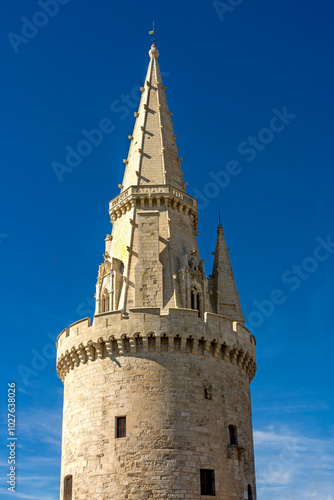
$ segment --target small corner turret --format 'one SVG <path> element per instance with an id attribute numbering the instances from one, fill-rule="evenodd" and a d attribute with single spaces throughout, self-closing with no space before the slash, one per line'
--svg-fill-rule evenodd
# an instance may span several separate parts
<path id="1" fill-rule="evenodd" d="M 214 254 L 214 260 L 212 274 L 209 280 L 209 286 L 212 309 L 217 314 L 238 322 L 244 325 L 245 320 L 242 311 L 239 298 L 239 294 L 236 286 L 228 249 L 225 240 L 223 226 L 219 223 L 217 231 L 217 235 L 216 246 Z"/>

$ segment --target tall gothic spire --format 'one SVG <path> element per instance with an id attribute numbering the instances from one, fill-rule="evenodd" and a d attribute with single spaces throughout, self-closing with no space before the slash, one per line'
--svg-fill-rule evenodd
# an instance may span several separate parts
<path id="1" fill-rule="evenodd" d="M 159 53 L 154 43 L 149 51 L 150 61 L 144 85 L 141 89 L 142 94 L 138 112 L 135 112 L 136 119 L 133 134 L 129 137 L 131 141 L 122 185 L 122 191 L 131 186 L 138 185 L 142 186 L 167 184 L 178 189 L 185 190 L 180 164 L 171 117 L 166 100 L 166 89 L 163 85 L 159 65 L 157 60 Z"/>
<path id="2" fill-rule="evenodd" d="M 197 244 L 197 201 L 186 193 L 171 119 L 157 59 L 159 54 L 154 43 L 149 51 L 150 61 L 136 118 L 130 146 L 120 194 L 110 202 L 109 209 L 113 229 L 111 235 L 107 235 L 104 260 L 99 269 L 96 292 L 96 314 L 119 310 L 127 314 L 132 308 L 145 307 L 154 307 L 166 312 L 171 308 L 196 309 L 200 318 L 204 319 L 204 313 L 215 313 L 237 321 L 244 322 L 221 224 L 219 226 L 212 278 L 208 281 L 204 269 L 204 262 L 200 257 Z"/>
<path id="3" fill-rule="evenodd" d="M 174 307 L 197 308 L 202 317 L 208 306 L 207 281 L 199 254 L 196 240 L 197 216 L 197 201 L 186 193 L 171 119 L 166 100 L 166 96 L 157 59 L 159 54 L 154 43 L 149 51 L 150 61 L 140 103 L 132 136 L 122 185 L 120 194 L 109 203 L 109 211 L 113 228 L 111 235 L 107 235 L 104 260 L 99 269 L 96 293 L 96 314 L 114 310 L 122 310 L 126 315 L 131 308 L 140 307 L 155 307 L 165 311 Z"/>

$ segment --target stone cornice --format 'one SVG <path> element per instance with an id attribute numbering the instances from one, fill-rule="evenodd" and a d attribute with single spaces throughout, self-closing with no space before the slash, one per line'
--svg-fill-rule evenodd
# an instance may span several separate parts
<path id="1" fill-rule="evenodd" d="M 145 204 L 145 200 L 147 200 L 150 207 L 152 207 L 153 199 L 158 207 L 163 203 L 168 206 L 190 216 L 197 225 L 197 200 L 186 193 L 168 185 L 149 185 L 147 186 L 131 186 L 122 192 L 116 197 L 109 202 L 109 211 L 112 223 L 114 221 L 132 208 L 136 206 L 138 200 Z"/>

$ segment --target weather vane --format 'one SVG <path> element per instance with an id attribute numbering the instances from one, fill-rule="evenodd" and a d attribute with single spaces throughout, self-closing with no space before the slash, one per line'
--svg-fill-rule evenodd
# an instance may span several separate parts
<path id="1" fill-rule="evenodd" d="M 150 33 L 148 34 L 152 35 L 152 41 L 155 46 L 155 43 L 157 31 L 155 30 L 154 21 L 153 24 L 153 30 L 148 32 Z"/>

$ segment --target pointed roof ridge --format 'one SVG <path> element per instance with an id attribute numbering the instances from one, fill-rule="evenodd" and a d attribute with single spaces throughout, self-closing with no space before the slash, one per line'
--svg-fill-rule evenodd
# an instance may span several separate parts
<path id="1" fill-rule="evenodd" d="M 122 191 L 131 186 L 144 185 L 168 185 L 185 192 L 185 186 L 181 169 L 181 160 L 178 154 L 178 148 L 175 141 L 176 137 L 173 130 L 172 114 L 168 108 L 165 91 L 167 87 L 163 87 L 161 74 L 158 62 L 159 52 L 154 42 L 149 51 L 150 60 L 144 84 L 141 88 L 142 94 L 138 110 L 135 114 L 136 119 L 133 132 L 129 138 L 131 142 L 127 159 L 125 160 L 126 166 L 123 179 Z"/>

